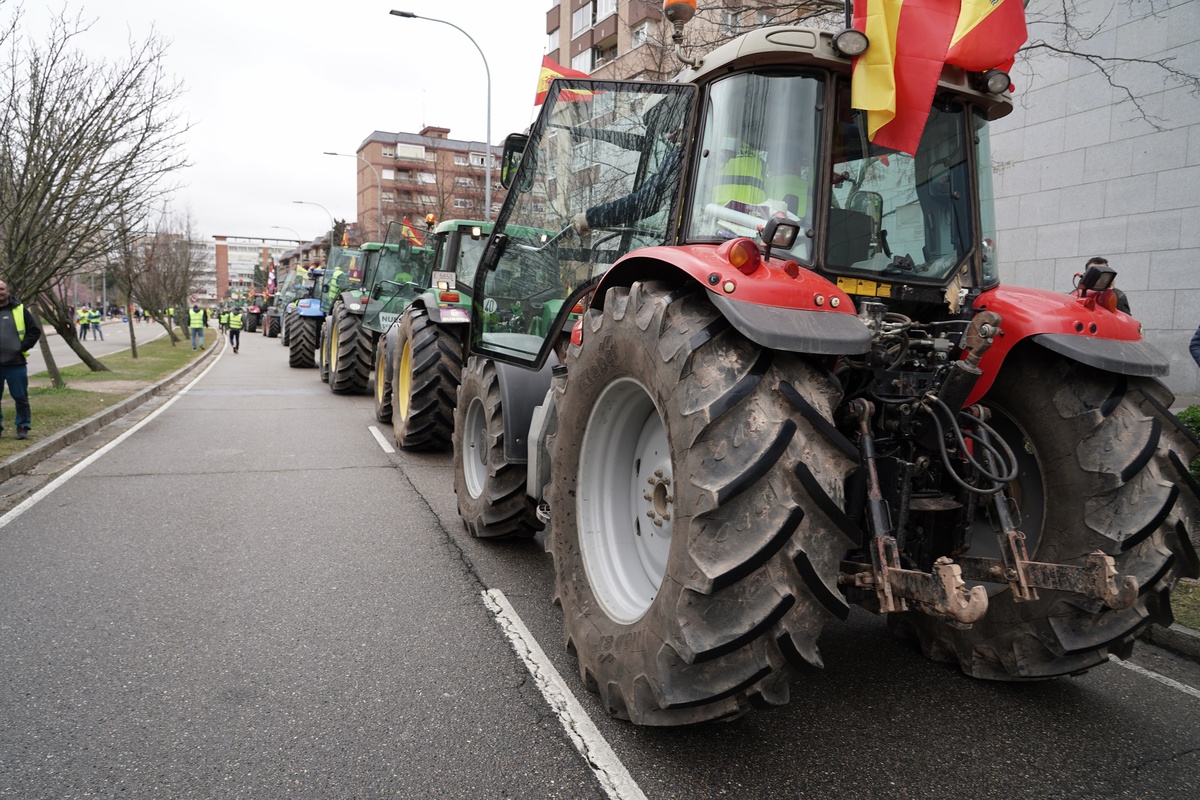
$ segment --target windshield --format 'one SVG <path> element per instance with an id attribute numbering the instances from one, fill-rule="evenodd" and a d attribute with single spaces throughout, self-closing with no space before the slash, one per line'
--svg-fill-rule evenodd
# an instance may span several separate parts
<path id="1" fill-rule="evenodd" d="M 706 106 L 688 239 L 695 240 L 721 240 L 743 236 L 757 237 L 763 222 L 775 214 L 802 221 L 802 229 L 810 229 L 815 185 L 813 171 L 820 128 L 824 81 L 817 75 L 775 75 L 750 73 L 731 76 L 712 85 Z M 788 255 L 798 261 L 811 263 L 811 239 L 801 235 Z"/>
<path id="2" fill-rule="evenodd" d="M 636 248 L 667 243 L 682 172 L 682 152 L 677 143 L 683 138 L 695 89 L 691 87 L 660 84 L 569 81 L 556 83 L 526 149 L 502 215 L 506 243 L 494 268 L 476 282 L 483 312 L 478 326 L 472 325 L 475 345 L 505 359 L 532 361 L 543 352 L 543 343 L 556 339 L 569 308 L 563 309 L 566 299 L 595 281 L 623 255 Z"/>
<path id="3" fill-rule="evenodd" d="M 839 86 L 837 122 L 834 127 L 831 188 L 826 229 L 825 269 L 840 273 L 864 273 L 921 282 L 945 284 L 975 245 L 971 206 L 974 182 L 968 159 L 973 144 L 967 140 L 966 108 L 960 103 L 935 100 L 915 156 L 874 145 L 866 140 L 865 114 L 851 109 L 849 84 Z"/>

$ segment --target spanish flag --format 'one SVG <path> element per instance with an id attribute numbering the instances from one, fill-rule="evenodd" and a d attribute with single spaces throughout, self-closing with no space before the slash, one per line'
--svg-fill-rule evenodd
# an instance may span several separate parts
<path id="1" fill-rule="evenodd" d="M 344 228 L 341 243 L 341 247 L 345 248 L 349 248 L 349 243 L 348 230 Z"/>
<path id="2" fill-rule="evenodd" d="M 867 52 L 855 59 L 852 80 L 852 105 L 867 112 L 869 140 L 877 144 L 907 153 L 916 153 L 943 66 L 946 62 L 972 71 L 1011 67 L 1016 52 L 1026 39 L 1024 7 L 1016 0 L 867 0 L 854 5 L 854 27 L 867 35 L 870 42 Z"/>
<path id="3" fill-rule="evenodd" d="M 588 78 L 589 74 L 561 66 L 544 55 L 542 62 L 535 98 L 535 107 L 543 104 L 546 98 L 551 81 L 556 78 Z M 562 99 L 586 99 L 592 93 L 570 92 L 570 96 L 564 95 Z"/>
<path id="4" fill-rule="evenodd" d="M 424 245 L 423 236 L 417 230 L 412 227 L 405 216 L 402 222 L 401 235 L 402 239 L 406 240 L 416 247 L 420 247 Z"/>
<path id="5" fill-rule="evenodd" d="M 946 62 L 970 71 L 981 72 L 992 69 L 1011 70 L 1016 53 L 1028 38 L 1023 4 L 1018 0 L 962 0 L 961 11 L 947 54 Z"/>

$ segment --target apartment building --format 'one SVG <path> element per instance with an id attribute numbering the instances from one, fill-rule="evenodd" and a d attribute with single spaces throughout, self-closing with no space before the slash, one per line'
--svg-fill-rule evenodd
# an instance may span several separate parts
<path id="1" fill-rule="evenodd" d="M 427 126 L 418 133 L 373 131 L 357 148 L 357 217 L 362 236 L 371 239 L 383 235 L 389 222 L 407 218 L 415 227 L 431 213 L 439 220 L 454 218 L 481 219 L 486 216 L 486 164 L 487 145 L 483 142 L 453 139 L 448 128 Z M 492 147 L 493 163 L 491 194 L 492 219 L 501 206 L 505 193 L 499 181 L 499 163 L 502 147 Z"/>
<path id="2" fill-rule="evenodd" d="M 557 0 L 546 13 L 547 54 L 553 62 L 588 74 L 595 78 L 664 81 L 678 73 L 683 66 L 675 57 L 671 25 L 663 19 L 661 0 Z M 685 29 L 684 46 L 702 54 L 752 28 L 785 23 L 793 20 L 800 14 L 796 9 L 781 10 L 780 3 L 711 2 L 698 4 L 697 16 Z"/>

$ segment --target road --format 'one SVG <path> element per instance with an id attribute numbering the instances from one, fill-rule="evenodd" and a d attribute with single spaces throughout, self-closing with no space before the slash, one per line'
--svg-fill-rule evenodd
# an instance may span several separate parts
<path id="1" fill-rule="evenodd" d="M 536 542 L 501 543 L 472 540 L 457 519 L 449 454 L 388 453 L 372 433 L 371 398 L 333 396 L 312 370 L 291 370 L 278 340 L 244 333 L 239 355 L 223 349 L 189 388 L 70 451 L 77 466 L 0 522 L 0 709 L 0 797 L 265 798 L 833 798 L 1158 798 L 1195 796 L 1200 779 L 1200 669 L 1143 645 L 1132 668 L 1115 664 L 1072 679 L 1022 685 L 975 682 L 890 637 L 882 620 L 857 611 L 821 637 L 825 670 L 793 681 L 791 705 L 726 723 L 683 729 L 643 729 L 609 719 L 578 679 L 576 664 L 562 646 L 561 618 L 552 601 L 552 563 Z M 484 593 L 505 598 L 596 729 L 591 735 L 575 720 L 565 727 L 501 628 Z"/>

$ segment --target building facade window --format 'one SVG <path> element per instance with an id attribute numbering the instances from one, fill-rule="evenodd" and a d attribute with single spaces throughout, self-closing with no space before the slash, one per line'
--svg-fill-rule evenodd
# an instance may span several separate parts
<path id="1" fill-rule="evenodd" d="M 557 28 L 548 34 L 548 41 L 547 52 L 552 52 L 560 47 L 560 29 Z"/>
<path id="2" fill-rule="evenodd" d="M 572 58 L 571 63 L 571 68 L 578 71 L 590 73 L 593 66 L 593 52 L 590 48 L 580 53 Z"/>
<path id="3" fill-rule="evenodd" d="M 594 15 L 595 3 L 590 2 L 575 10 L 572 16 L 572 28 L 571 26 L 572 37 L 576 36 L 592 27 Z"/>
<path id="4" fill-rule="evenodd" d="M 731 10 L 724 10 L 721 15 L 721 21 L 720 25 L 721 33 L 725 35 L 736 35 L 740 33 L 740 19 L 739 21 L 740 12 Z"/>
<path id="5" fill-rule="evenodd" d="M 470 153 L 470 162 L 471 166 L 480 167 L 485 167 L 485 154 L 481 153 Z"/>
<path id="6" fill-rule="evenodd" d="M 473 178 L 467 177 L 457 177 L 455 180 L 455 186 L 463 188 L 474 188 L 476 184 Z"/>
<path id="7" fill-rule="evenodd" d="M 388 180 L 390 181 L 395 179 L 395 170 L 388 168 L 384 168 L 380 170 L 381 180 Z"/>
<path id="8" fill-rule="evenodd" d="M 617 9 L 617 0 L 595 0 L 595 14 L 594 18 L 597 23 L 616 13 Z"/>
<path id="9" fill-rule="evenodd" d="M 631 47 L 636 48 L 648 43 L 650 32 L 650 21 L 646 20 L 634 26 L 631 30 Z"/>
<path id="10" fill-rule="evenodd" d="M 395 150 L 394 146 L 388 145 L 383 145 L 381 149 L 381 154 L 383 158 L 395 158 Z"/>
<path id="11" fill-rule="evenodd" d="M 775 23 L 776 17 L 775 13 L 764 11 L 758 11 L 756 14 L 756 21 L 759 26 L 767 26 Z"/>
<path id="12" fill-rule="evenodd" d="M 470 163 L 467 154 L 455 154 L 453 158 L 454 158 L 454 165 L 459 166 L 466 166 Z"/>
<path id="13" fill-rule="evenodd" d="M 419 175 L 419 181 L 424 184 L 431 184 L 436 183 L 436 177 L 434 173 L 425 172 L 421 172 Z"/>
<path id="14" fill-rule="evenodd" d="M 383 192 L 381 195 L 381 202 L 390 204 L 394 203 L 394 196 L 392 192 Z"/>
<path id="15" fill-rule="evenodd" d="M 454 198 L 454 208 L 470 208 L 472 204 L 469 199 L 463 198 Z"/>
<path id="16" fill-rule="evenodd" d="M 397 144 L 395 151 L 398 158 L 412 159 L 417 160 L 424 160 L 426 155 L 424 146 L 419 145 Z"/>

